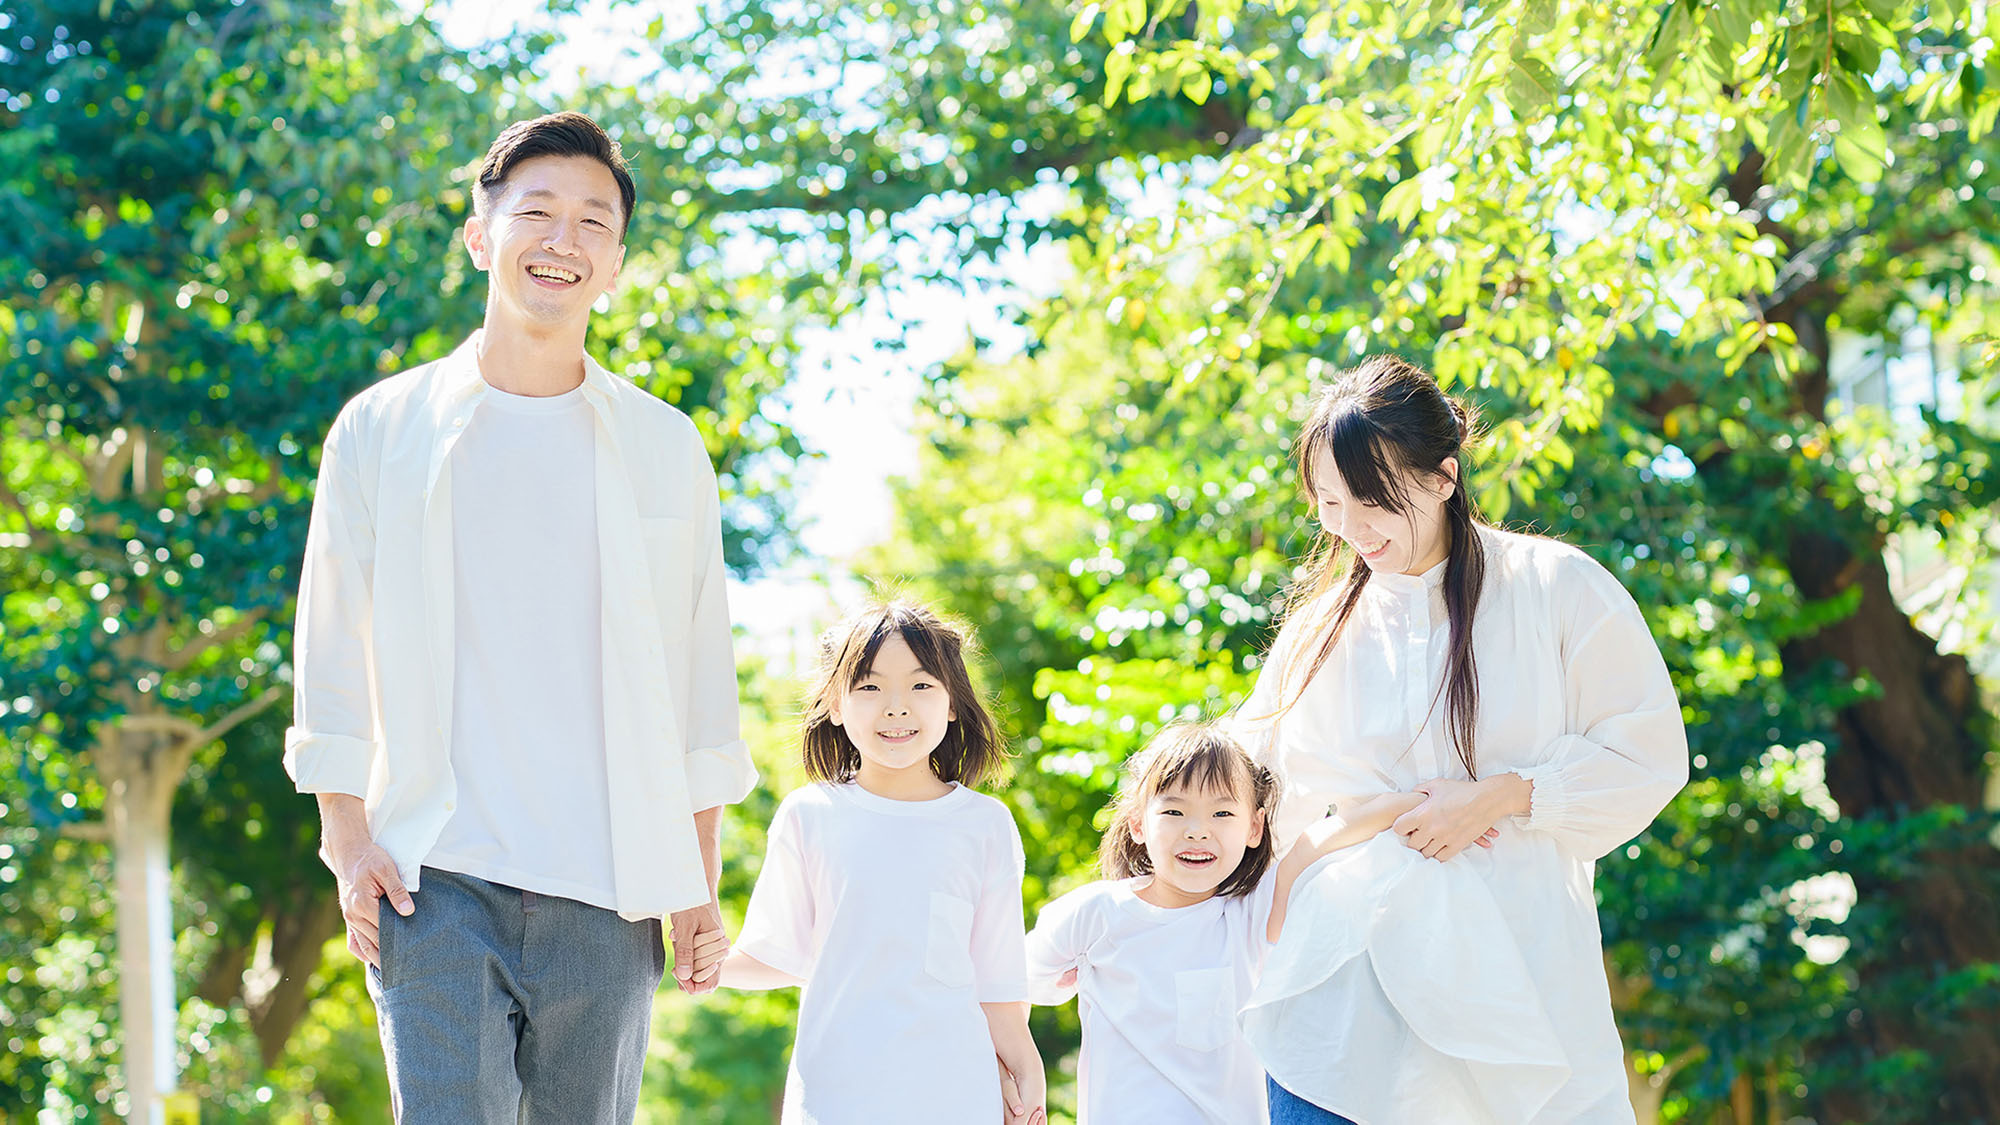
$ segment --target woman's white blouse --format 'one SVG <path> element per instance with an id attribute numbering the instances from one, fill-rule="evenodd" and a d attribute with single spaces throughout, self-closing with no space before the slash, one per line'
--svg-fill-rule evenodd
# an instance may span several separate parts
<path id="1" fill-rule="evenodd" d="M 1364 1124 L 1632 1122 L 1623 1053 L 1609 1001 L 1593 887 L 1594 861 L 1641 832 L 1687 780 L 1688 756 L 1682 716 L 1664 662 L 1634 601 L 1610 573 L 1580 551 L 1549 539 L 1482 529 L 1488 571 L 1472 634 L 1480 695 L 1475 741 L 1479 777 L 1515 772 L 1533 783 L 1530 813 L 1503 824 L 1492 849 L 1471 848 L 1448 862 L 1429 861 L 1388 834 L 1320 861 L 1295 886 L 1282 940 L 1270 951 L 1261 982 L 1241 1015 L 1246 1034 L 1272 1077 L 1295 1094 Z M 1237 712 L 1237 731 L 1285 781 L 1275 837 L 1283 848 L 1309 823 L 1344 803 L 1442 777 L 1466 778 L 1451 742 L 1440 688 L 1450 644 L 1440 565 L 1422 576 L 1374 574 L 1340 642 L 1309 685 L 1285 679 L 1288 659 L 1309 660 L 1321 638 L 1290 626 L 1281 633 L 1252 696 Z"/>

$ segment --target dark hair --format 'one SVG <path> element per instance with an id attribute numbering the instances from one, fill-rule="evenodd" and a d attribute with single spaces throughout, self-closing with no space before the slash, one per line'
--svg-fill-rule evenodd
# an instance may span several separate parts
<path id="1" fill-rule="evenodd" d="M 1474 737 L 1479 698 L 1472 628 L 1486 573 L 1485 549 L 1476 527 L 1487 522 L 1466 488 L 1465 450 L 1475 430 L 1475 416 L 1469 406 L 1446 395 L 1429 373 L 1397 356 L 1368 356 L 1321 391 L 1292 451 L 1302 493 L 1313 503 L 1313 484 L 1327 455 L 1354 499 L 1400 514 L 1410 510 L 1409 473 L 1440 473 L 1446 460 L 1459 459 L 1443 523 L 1450 540 L 1442 588 L 1451 632 L 1443 685 L 1451 743 L 1469 776 L 1477 777 Z M 1300 694 L 1326 662 L 1357 605 L 1372 573 L 1336 535 L 1323 531 L 1305 561 L 1306 576 L 1289 597 L 1288 619 L 1316 606 L 1321 619 L 1299 622 L 1309 628 L 1301 636 L 1323 636 L 1297 686 Z M 1300 660 L 1297 652 L 1281 673 L 1280 685 L 1289 685 Z"/>
<path id="2" fill-rule="evenodd" d="M 1254 809 L 1264 814 L 1263 832 L 1257 844 L 1247 850 L 1235 870 L 1218 887 L 1217 894 L 1246 895 L 1256 888 L 1273 857 L 1273 817 L 1281 788 L 1272 772 L 1254 761 L 1244 747 L 1215 723 L 1172 723 L 1160 730 L 1141 751 L 1127 760 L 1122 788 L 1111 806 L 1112 815 L 1100 844 L 1100 870 L 1106 879 L 1123 879 L 1153 873 L 1150 856 L 1143 845 L 1132 837 L 1131 821 L 1142 814 L 1155 793 L 1192 784 L 1210 792 L 1225 792 L 1245 797 Z"/>
<path id="3" fill-rule="evenodd" d="M 636 200 L 636 187 L 619 145 L 593 119 L 582 113 L 566 111 L 514 123 L 501 132 L 489 148 L 479 170 L 473 190 L 476 213 L 488 214 L 494 194 L 501 188 L 514 168 L 524 161 L 545 156 L 579 156 L 598 160 L 610 170 L 619 188 L 622 207 L 620 234 L 621 242 L 629 225 Z"/>
<path id="4" fill-rule="evenodd" d="M 875 655 L 892 634 L 901 636 L 922 668 L 943 682 L 956 716 L 928 760 L 934 774 L 943 781 L 974 785 L 997 772 L 1006 755 L 998 730 L 968 672 L 968 653 L 976 651 L 969 627 L 942 617 L 922 605 L 899 599 L 872 603 L 821 637 L 819 670 L 805 705 L 802 736 L 805 768 L 812 780 L 840 783 L 852 780 L 860 764 L 860 753 L 846 732 L 831 717 L 843 694 L 870 672 Z"/>

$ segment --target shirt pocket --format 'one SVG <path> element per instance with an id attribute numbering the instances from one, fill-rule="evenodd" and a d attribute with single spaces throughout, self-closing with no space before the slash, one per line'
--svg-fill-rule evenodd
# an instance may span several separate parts
<path id="1" fill-rule="evenodd" d="M 974 913 L 973 903 L 949 894 L 933 891 L 930 897 L 925 969 L 934 979 L 950 988 L 968 988 L 973 982 L 973 967 L 970 948 Z"/>
<path id="2" fill-rule="evenodd" d="M 1176 1040 L 1179 1046 L 1196 1051 L 1214 1051 L 1230 1043 L 1237 1035 L 1236 1020 L 1237 1004 L 1234 970 L 1224 967 L 1220 968 L 1180 971 L 1175 976 L 1177 1015 Z"/>

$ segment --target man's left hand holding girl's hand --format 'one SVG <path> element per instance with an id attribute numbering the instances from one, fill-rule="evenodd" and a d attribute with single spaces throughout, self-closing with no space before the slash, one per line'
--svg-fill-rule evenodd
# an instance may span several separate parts
<path id="1" fill-rule="evenodd" d="M 1486 841 L 1504 818 L 1529 813 L 1532 783 L 1511 771 L 1474 781 L 1438 778 L 1417 785 L 1414 791 L 1426 795 L 1426 801 L 1395 820 L 1391 828 L 1406 845 L 1439 862 L 1451 859 L 1468 847 Z"/>

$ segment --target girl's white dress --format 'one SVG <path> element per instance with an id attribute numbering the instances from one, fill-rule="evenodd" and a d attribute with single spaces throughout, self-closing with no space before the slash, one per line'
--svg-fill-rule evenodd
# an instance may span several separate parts
<path id="1" fill-rule="evenodd" d="M 1389 833 L 1320 861 L 1295 886 L 1285 928 L 1241 1017 L 1245 1033 L 1273 1078 L 1293 1093 L 1365 1125 L 1633 1122 L 1621 1045 L 1611 1013 L 1593 886 L 1595 861 L 1641 832 L 1687 781 L 1688 755 L 1682 716 L 1664 662 L 1633 599 L 1609 572 L 1581 552 L 1552 540 L 1483 529 L 1488 572 L 1473 632 L 1481 699 L 1475 753 L 1480 777 L 1512 771 L 1534 782 L 1531 813 L 1504 822 L 1491 850 L 1474 847 L 1445 863 L 1425 859 Z M 1332 805 L 1441 777 L 1466 778 L 1450 742 L 1439 692 L 1449 641 L 1440 565 L 1422 576 L 1374 574 L 1340 644 L 1292 710 L 1279 716 L 1284 661 L 1321 638 L 1282 632 L 1252 697 L 1237 712 L 1238 732 L 1285 781 L 1276 830 L 1281 848 Z"/>
<path id="2" fill-rule="evenodd" d="M 767 850 L 736 948 L 761 962 L 805 981 L 782 1118 L 786 1125 L 1001 1122 L 1003 1113 L 994 1045 L 980 1003 L 1026 1001 L 1022 892 L 1023 853 L 1013 818 L 999 801 L 961 785 L 934 801 L 906 802 L 881 798 L 853 784 L 813 784 L 795 791 L 782 801 L 769 830 Z"/>
<path id="3" fill-rule="evenodd" d="M 1263 959 L 1274 878 L 1269 873 L 1249 895 L 1213 898 L 1191 906 L 1169 909 L 1147 903 L 1134 892 L 1151 877 L 1089 883 L 1046 905 L 1028 939 L 1029 986 L 1034 1003 L 1054 1005 L 1079 994 L 1083 1037 L 1079 1081 L 1079 1125 L 1261 1125 L 1267 1118 L 1264 1073 L 1237 1026 L 1236 1011 L 1250 994 Z M 1065 989 L 1058 979 L 1069 969 L 1078 969 L 1077 983 Z"/>

